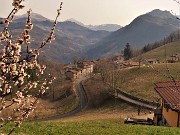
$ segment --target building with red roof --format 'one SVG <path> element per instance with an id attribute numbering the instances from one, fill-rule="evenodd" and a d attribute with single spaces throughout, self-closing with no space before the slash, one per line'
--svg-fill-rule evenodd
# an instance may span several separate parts
<path id="1" fill-rule="evenodd" d="M 160 95 L 161 99 L 161 111 L 156 111 L 158 112 L 157 114 L 155 110 L 155 120 L 157 125 L 166 125 L 174 127 L 180 127 L 180 81 L 174 81 L 169 82 L 161 82 L 154 84 L 156 85 L 155 89 L 158 94 Z"/>

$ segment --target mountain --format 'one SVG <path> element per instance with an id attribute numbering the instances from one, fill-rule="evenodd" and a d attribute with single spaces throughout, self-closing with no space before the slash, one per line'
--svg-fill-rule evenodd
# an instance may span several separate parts
<path id="1" fill-rule="evenodd" d="M 32 22 L 33 21 L 46 21 L 46 20 L 50 21 L 50 19 L 46 18 L 43 16 L 39 14 L 35 13 L 31 13 Z M 24 22 L 25 21 L 27 17 L 27 13 L 22 15 L 16 16 L 15 15 L 15 20 L 18 22 Z"/>
<path id="2" fill-rule="evenodd" d="M 101 30 L 111 32 L 116 31 L 121 28 L 123 27 L 117 24 L 109 24 L 95 25 L 86 25 L 72 18 L 65 21 L 67 21 L 74 22 L 79 25 L 87 28 L 95 31 L 100 31 Z"/>
<path id="3" fill-rule="evenodd" d="M 86 52 L 87 57 L 94 59 L 101 57 L 105 57 L 110 56 L 121 51 L 124 47 L 126 43 L 130 43 L 134 48 L 142 48 L 144 45 L 158 41 L 169 35 L 171 33 L 177 30 L 179 25 L 179 22 L 170 12 L 166 11 L 162 11 L 158 9 L 157 9 L 143 15 L 139 16 L 133 20 L 130 24 L 122 28 L 117 31 L 113 32 L 108 36 L 104 38 L 98 42 L 94 45 L 94 48 L 92 48 Z"/>
<path id="4" fill-rule="evenodd" d="M 67 19 L 65 22 L 67 21 L 68 23 L 68 21 L 73 22 L 81 26 L 86 27 L 86 25 L 84 25 L 84 24 L 80 22 L 75 19 L 71 18 L 72 19 Z"/>
<path id="5" fill-rule="evenodd" d="M 56 33 L 56 40 L 51 43 L 53 44 L 42 49 L 43 57 L 46 57 L 47 59 L 59 61 L 64 62 L 66 63 L 71 61 L 74 57 L 80 57 L 83 52 L 87 51 L 90 47 L 101 39 L 109 35 L 109 32 L 105 31 L 94 31 L 87 28 L 79 25 L 73 22 L 67 21 L 65 22 L 60 22 L 57 24 Z M 31 48 L 37 48 L 40 44 L 40 42 L 48 36 L 50 30 L 53 25 L 52 21 L 38 14 L 33 13 L 31 18 L 34 26 L 33 30 L 31 31 L 31 35 L 32 43 Z M 13 35 L 21 35 L 22 32 L 25 26 L 25 24 L 27 17 L 24 15 L 16 17 L 16 18 L 10 26 L 9 29 L 12 34 Z M 3 26 L 4 25 L 0 25 L 0 30 L 2 30 Z M 13 38 L 18 37 L 16 36 Z"/>
<path id="6" fill-rule="evenodd" d="M 126 43 L 130 43 L 134 47 L 140 48 L 149 43 L 153 43 L 153 42 L 161 40 L 172 32 L 176 31 L 179 25 L 178 20 L 171 13 L 167 11 L 162 11 L 157 9 L 143 15 L 139 16 L 133 20 L 130 24 L 114 32 L 108 32 L 104 30 L 92 30 L 88 28 L 82 24 L 77 22 L 73 22 L 73 20 L 69 21 L 59 22 L 56 29 L 56 39 L 51 46 L 45 48 L 42 53 L 44 54 L 43 56 L 49 59 L 57 60 L 63 62 L 70 62 L 73 58 L 78 57 L 89 58 L 93 59 L 110 56 L 120 52 L 124 47 Z M 44 38 L 46 38 L 53 24 L 51 20 L 44 17 L 38 14 L 34 13 L 32 15 L 32 21 L 34 25 L 34 29 L 32 31 L 32 48 L 36 48 Z M 18 16 L 15 20 L 10 26 L 9 30 L 16 35 L 20 35 L 25 26 L 25 22 L 27 18 L 24 14 L 23 16 Z M 0 30 L 2 29 L 3 25 L 0 25 Z"/>
<path id="7" fill-rule="evenodd" d="M 102 25 L 88 25 L 87 27 L 92 30 L 98 31 L 99 30 L 103 30 L 111 32 L 119 30 L 121 27 L 122 29 L 122 26 L 115 24 L 104 24 Z"/>
<path id="8" fill-rule="evenodd" d="M 168 11 L 167 10 L 163 11 L 159 10 L 160 9 L 156 9 L 148 13 L 150 15 L 156 17 L 165 19 L 166 17 L 166 19 L 170 18 L 174 18 L 174 16 L 172 16 L 172 14 Z"/>

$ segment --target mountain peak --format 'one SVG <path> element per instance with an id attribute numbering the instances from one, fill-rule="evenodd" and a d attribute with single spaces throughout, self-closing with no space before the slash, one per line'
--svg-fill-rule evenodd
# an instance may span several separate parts
<path id="1" fill-rule="evenodd" d="M 150 15 L 154 17 L 165 18 L 172 18 L 173 16 L 170 12 L 166 10 L 164 11 L 163 11 L 159 9 L 154 9 L 156 10 L 152 10 L 152 11 L 146 14 Z"/>
<path id="2" fill-rule="evenodd" d="M 33 20 L 42 21 L 51 20 L 37 13 L 33 13 L 35 12 L 31 13 L 31 17 Z M 15 19 L 20 19 L 27 18 L 27 12 L 26 14 L 20 15 L 15 17 Z"/>
<path id="3" fill-rule="evenodd" d="M 84 24 L 80 22 L 73 18 L 69 18 L 71 19 L 68 19 L 64 22 L 70 22 L 68 21 L 73 22 L 81 26 L 86 26 Z"/>

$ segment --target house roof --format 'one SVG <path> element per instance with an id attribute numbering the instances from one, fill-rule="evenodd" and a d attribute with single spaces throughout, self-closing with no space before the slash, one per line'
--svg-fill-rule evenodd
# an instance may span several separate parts
<path id="1" fill-rule="evenodd" d="M 74 70 L 69 70 L 66 72 L 72 72 L 74 74 L 78 73 L 78 71 Z"/>
<path id="2" fill-rule="evenodd" d="M 180 81 L 174 81 L 176 82 L 171 81 L 167 81 L 169 82 L 161 82 L 155 83 L 156 87 L 169 87 L 176 86 L 174 87 L 179 86 L 180 86 Z"/>
<path id="3" fill-rule="evenodd" d="M 139 62 L 129 62 L 129 65 L 134 66 L 139 66 Z"/>
<path id="4" fill-rule="evenodd" d="M 160 82 L 154 85 L 158 86 L 156 87 L 155 88 L 155 89 L 159 95 L 164 99 L 168 106 L 169 105 L 173 110 L 180 111 L 180 82 L 176 81 L 176 83 L 172 82 Z"/>
<path id="5" fill-rule="evenodd" d="M 147 59 L 148 62 L 155 62 L 159 60 L 156 59 Z"/>

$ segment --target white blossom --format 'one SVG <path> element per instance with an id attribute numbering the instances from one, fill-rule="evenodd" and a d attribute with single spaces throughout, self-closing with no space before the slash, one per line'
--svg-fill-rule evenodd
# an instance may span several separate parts
<path id="1" fill-rule="evenodd" d="M 41 79 L 33 82 L 29 81 L 31 78 L 31 73 L 28 72 L 33 71 L 37 78 L 43 74 L 47 66 L 43 65 L 40 65 L 37 60 L 38 58 L 40 48 L 41 49 L 47 44 L 54 40 L 55 36 L 55 27 L 57 23 L 57 19 L 60 13 L 61 5 L 59 11 L 53 26 L 47 39 L 43 40 L 39 48 L 31 49 L 31 36 L 30 32 L 33 27 L 31 20 L 31 10 L 28 11 L 28 17 L 26 22 L 25 27 L 21 35 L 17 36 L 17 39 L 13 40 L 11 33 L 7 30 L 9 26 L 13 20 L 15 15 L 18 11 L 24 7 L 21 3 L 24 0 L 13 0 L 12 6 L 14 7 L 10 14 L 4 21 L 4 27 L 0 35 L 0 45 L 2 46 L 0 52 L 0 60 L 1 58 L 0 65 L 0 91 L 2 95 L 0 98 L 1 107 L 0 105 L 0 113 L 6 109 L 11 108 L 15 103 L 16 107 L 12 109 L 13 113 L 12 116 L 7 116 L 6 118 L 2 118 L 4 122 L 8 121 L 12 121 L 19 126 L 26 117 L 27 119 L 31 112 L 36 108 L 36 104 L 39 97 L 44 94 L 46 89 L 49 89 L 49 82 L 52 82 L 53 78 L 47 78 L 43 83 Z M 22 46 L 25 46 L 27 49 L 25 56 L 21 53 L 22 51 Z M 37 93 L 34 95 L 29 94 L 31 89 L 37 90 Z M 9 96 L 11 93 L 12 98 L 11 101 L 6 99 L 6 96 Z M 16 93 L 16 96 L 13 94 Z"/>

